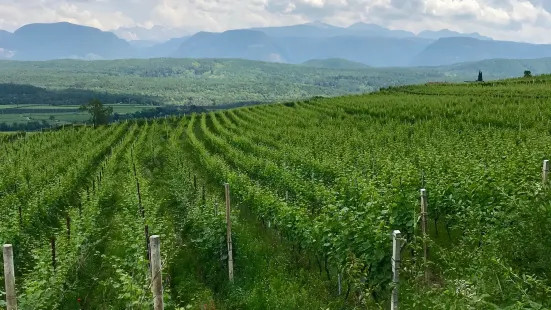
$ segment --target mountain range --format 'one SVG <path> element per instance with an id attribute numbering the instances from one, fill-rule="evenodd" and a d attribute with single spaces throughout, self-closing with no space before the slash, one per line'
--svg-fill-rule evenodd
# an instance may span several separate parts
<path id="1" fill-rule="evenodd" d="M 14 32 L 0 31 L 0 58 L 16 60 L 45 60 L 69 58 L 94 60 L 100 59 L 151 58 L 165 57 L 180 58 L 235 58 L 295 64 L 300 64 L 313 59 L 343 59 L 374 67 L 436 66 L 489 59 L 530 59 L 551 57 L 551 45 L 501 41 L 494 40 L 476 33 L 464 34 L 445 29 L 438 31 L 423 31 L 418 34 L 403 30 L 389 29 L 374 24 L 356 23 L 347 27 L 340 27 L 319 22 L 288 26 L 238 29 L 218 33 L 202 31 L 188 36 L 179 36 L 159 43 L 154 33 L 162 33 L 165 38 L 178 34 L 182 30 L 157 27 L 149 29 L 136 27 L 132 28 L 118 28 L 115 33 L 84 26 L 64 22 L 60 23 L 25 25 Z"/>

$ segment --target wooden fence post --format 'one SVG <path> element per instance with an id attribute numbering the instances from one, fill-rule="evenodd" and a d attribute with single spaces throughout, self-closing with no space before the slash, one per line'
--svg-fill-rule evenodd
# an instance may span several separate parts
<path id="1" fill-rule="evenodd" d="M 13 255 L 13 248 L 11 244 L 5 244 L 3 247 L 4 272 L 5 281 L 6 301 L 7 310 L 17 310 L 17 301 L 15 287 L 15 277 Z"/>
<path id="2" fill-rule="evenodd" d="M 393 246 L 392 267 L 393 277 L 392 281 L 394 286 L 392 293 L 391 300 L 391 310 L 398 310 L 399 282 L 399 276 L 401 256 L 401 239 L 400 241 L 401 236 L 401 232 L 398 230 L 393 230 Z"/>
<path id="3" fill-rule="evenodd" d="M 144 228 L 144 232 L 146 241 L 146 259 L 147 257 L 149 267 L 151 268 L 151 249 L 149 231 L 149 226 L 146 224 Z"/>
<path id="4" fill-rule="evenodd" d="M 70 242 L 71 230 L 71 220 L 69 215 L 67 215 L 66 220 L 67 237 Z"/>
<path id="5" fill-rule="evenodd" d="M 163 310 L 164 308 L 163 296 L 162 277 L 162 267 L 161 260 L 160 243 L 160 239 L 159 235 L 154 235 L 150 237 L 151 253 L 151 284 L 154 301 L 154 310 Z"/>
<path id="6" fill-rule="evenodd" d="M 426 189 L 422 189 L 420 190 L 421 196 L 421 222 L 423 242 L 423 262 L 425 266 L 425 280 L 428 284 L 429 276 L 429 271 L 427 265 L 428 255 L 427 236 L 427 196 Z"/>
<path id="7" fill-rule="evenodd" d="M 205 191 L 206 184 L 203 184 L 202 191 L 202 202 L 205 207 L 206 204 L 206 189 Z"/>
<path id="8" fill-rule="evenodd" d="M 543 161 L 542 182 L 544 186 L 547 185 L 548 181 L 550 167 L 549 166 L 549 160 L 545 160 Z"/>
<path id="9" fill-rule="evenodd" d="M 338 281 L 338 295 L 341 295 L 342 291 L 342 279 L 341 281 L 342 277 L 340 272 L 339 271 L 337 279 Z"/>
<path id="10" fill-rule="evenodd" d="M 225 189 L 226 211 L 227 233 L 227 237 L 228 259 L 228 265 L 229 279 L 232 283 L 233 281 L 233 251 L 232 247 L 231 228 L 231 217 L 230 196 L 230 192 L 229 183 L 224 183 Z"/>

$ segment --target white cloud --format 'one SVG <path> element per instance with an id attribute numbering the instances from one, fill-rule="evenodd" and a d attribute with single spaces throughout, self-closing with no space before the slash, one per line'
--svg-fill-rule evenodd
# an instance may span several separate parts
<path id="1" fill-rule="evenodd" d="M 548 34 L 551 30 L 551 0 L 351 0 L 188 0 L 184 1 L 178 0 L 0 0 L 0 29 L 13 30 L 27 23 L 66 21 L 97 27 L 104 30 L 138 26 L 150 28 L 154 25 L 161 25 L 168 28 L 182 28 L 188 32 L 201 30 L 214 31 L 257 26 L 287 25 L 317 20 L 344 26 L 360 21 L 376 23 L 394 29 L 401 29 L 417 32 L 424 30 L 438 30 L 444 28 L 464 32 L 478 32 L 498 39 L 546 43 L 551 43 L 551 38 Z"/>

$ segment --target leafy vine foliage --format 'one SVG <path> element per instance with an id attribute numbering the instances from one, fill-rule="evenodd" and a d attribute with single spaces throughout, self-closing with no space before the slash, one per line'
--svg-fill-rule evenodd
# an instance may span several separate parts
<path id="1" fill-rule="evenodd" d="M 259 106 L 151 120 L 124 121 L 110 126 L 72 127 L 57 131 L 0 136 L 0 242 L 14 244 L 18 299 L 21 309 L 151 309 L 147 236 L 161 235 L 166 309 L 197 308 L 257 308 L 286 309 L 298 305 L 302 308 L 388 308 L 391 289 L 391 230 L 399 229 L 403 236 L 400 300 L 403 309 L 549 309 L 551 305 L 551 259 L 547 253 L 551 247 L 551 195 L 548 185 L 542 184 L 541 162 L 550 157 L 549 111 L 543 89 L 549 86 L 547 77 L 461 85 L 437 84 L 386 89 L 374 94 Z M 236 283 L 228 283 L 225 215 L 222 183 L 231 183 L 233 233 Z M 419 234 L 420 188 L 428 192 L 428 237 Z M 422 242 L 429 244 L 427 264 L 423 262 Z M 288 259 L 270 261 L 270 254 Z M 261 234 L 263 239 L 252 239 L 252 234 Z M 251 270 L 262 265 L 265 270 Z"/>

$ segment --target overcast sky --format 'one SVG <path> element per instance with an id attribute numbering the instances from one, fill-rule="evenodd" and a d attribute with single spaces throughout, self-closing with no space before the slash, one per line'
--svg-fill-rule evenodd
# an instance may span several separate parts
<path id="1" fill-rule="evenodd" d="M 134 26 L 151 27 L 158 24 L 166 27 L 183 28 L 189 31 L 218 31 L 255 26 L 270 26 L 295 24 L 318 20 L 341 26 L 346 26 L 359 21 L 378 24 L 393 29 L 401 29 L 417 32 L 424 30 L 437 30 L 445 28 L 462 32 L 476 32 L 499 39 L 540 43 L 551 43 L 551 0 L 0 0 L 0 29 L 12 31 L 25 24 L 39 22 L 50 22 L 65 21 L 92 26 L 105 30 Z"/>

